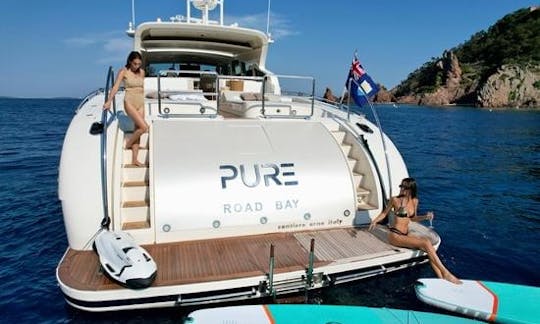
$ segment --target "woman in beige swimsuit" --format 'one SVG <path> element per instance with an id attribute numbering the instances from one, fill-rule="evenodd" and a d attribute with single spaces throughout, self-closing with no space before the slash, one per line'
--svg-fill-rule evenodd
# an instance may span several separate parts
<path id="1" fill-rule="evenodd" d="M 125 90 L 124 105 L 124 109 L 127 114 L 133 121 L 135 125 L 135 130 L 127 142 L 126 148 L 132 148 L 132 164 L 139 166 L 144 166 L 144 164 L 138 161 L 138 155 L 140 138 L 143 133 L 147 132 L 149 127 L 144 118 L 144 91 L 143 87 L 144 83 L 145 71 L 141 68 L 142 60 L 140 53 L 134 51 L 129 54 L 125 68 L 121 69 L 119 73 L 116 81 L 109 95 L 109 99 L 104 104 L 104 109 L 110 109 L 112 101 L 119 88 L 122 81 L 124 81 Z"/>
<path id="2" fill-rule="evenodd" d="M 433 213 L 429 212 L 425 215 L 421 216 L 417 215 L 417 210 L 419 201 L 417 197 L 417 187 L 414 178 L 405 178 L 400 185 L 400 194 L 396 197 L 392 197 L 390 202 L 386 208 L 375 218 L 371 222 L 368 230 L 372 230 L 376 224 L 386 218 L 390 210 L 394 209 L 395 220 L 393 225 L 389 229 L 388 239 L 390 244 L 396 246 L 416 249 L 420 249 L 427 253 L 431 266 L 438 277 L 449 281 L 456 284 L 460 284 L 462 282 L 452 274 L 442 263 L 429 239 L 425 237 L 419 237 L 409 233 L 409 225 L 410 221 L 419 221 L 427 219 L 433 219 Z"/>

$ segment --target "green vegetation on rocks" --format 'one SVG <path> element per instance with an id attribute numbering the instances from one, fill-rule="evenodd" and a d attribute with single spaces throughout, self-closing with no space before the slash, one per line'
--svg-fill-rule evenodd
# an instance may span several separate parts
<path id="1" fill-rule="evenodd" d="M 466 42 L 443 53 L 441 57 L 434 57 L 412 73 L 392 91 L 399 102 L 401 97 L 410 102 L 412 100 L 420 104 L 467 104 L 490 107 L 500 107 L 523 106 L 536 107 L 540 106 L 540 8 L 532 7 L 519 10 L 502 18 L 487 30 L 476 33 Z M 493 100 L 492 96 L 505 97 L 505 100 Z"/>

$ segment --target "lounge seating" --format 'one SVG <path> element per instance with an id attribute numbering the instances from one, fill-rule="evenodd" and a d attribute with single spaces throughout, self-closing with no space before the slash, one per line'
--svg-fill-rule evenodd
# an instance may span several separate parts
<path id="1" fill-rule="evenodd" d="M 264 94 L 264 114 L 263 111 L 263 97 L 261 93 L 257 92 L 246 92 L 225 90 L 221 93 L 219 110 L 232 114 L 241 118 L 259 118 L 263 116 L 268 117 L 287 117 L 310 116 L 311 112 L 311 105 L 305 102 L 295 101 L 293 97 L 282 96 L 273 94 Z"/>

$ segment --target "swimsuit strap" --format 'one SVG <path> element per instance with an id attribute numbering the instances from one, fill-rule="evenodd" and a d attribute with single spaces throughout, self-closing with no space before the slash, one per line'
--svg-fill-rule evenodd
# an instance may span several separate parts
<path id="1" fill-rule="evenodd" d="M 406 233 L 401 232 L 401 231 L 394 227 L 389 227 L 389 229 L 390 231 L 399 235 L 407 236 L 408 234 L 408 232 Z"/>

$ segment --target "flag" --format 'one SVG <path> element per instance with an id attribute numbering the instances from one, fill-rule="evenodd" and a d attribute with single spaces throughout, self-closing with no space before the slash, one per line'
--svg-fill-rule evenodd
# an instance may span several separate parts
<path id="1" fill-rule="evenodd" d="M 346 88 L 350 90 L 350 95 L 353 99 L 357 106 L 362 106 L 368 103 L 368 99 L 372 97 L 380 90 L 377 84 L 373 80 L 365 71 L 363 67 L 360 63 L 357 57 L 357 54 L 355 53 L 349 73 L 346 84 Z"/>

